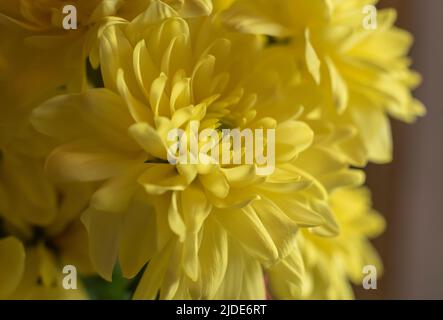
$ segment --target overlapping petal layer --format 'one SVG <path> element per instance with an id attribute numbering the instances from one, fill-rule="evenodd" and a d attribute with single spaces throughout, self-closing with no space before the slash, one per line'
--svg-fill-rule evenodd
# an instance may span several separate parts
<path id="1" fill-rule="evenodd" d="M 420 76 L 409 70 L 410 60 L 406 57 L 412 42 L 410 34 L 394 26 L 396 15 L 394 10 L 380 10 L 376 18 L 376 28 L 365 27 L 365 6 L 373 5 L 378 1 L 370 0 L 331 1 L 321 0 L 310 1 L 298 0 L 277 0 L 272 2 L 264 0 L 238 0 L 223 14 L 225 23 L 241 32 L 267 35 L 289 44 L 285 47 L 305 72 L 304 77 L 319 87 L 322 100 L 319 116 L 328 121 L 355 127 L 357 134 L 351 139 L 342 144 L 341 149 L 354 165 L 363 166 L 369 161 L 380 163 L 389 162 L 392 158 L 392 139 L 388 115 L 410 123 L 425 113 L 423 106 L 411 96 L 410 91 L 420 83 Z"/>
<path id="2" fill-rule="evenodd" d="M 384 229 L 384 220 L 371 209 L 368 191 L 362 187 L 365 173 L 353 167 L 364 167 L 368 161 L 381 163 L 391 161 L 392 140 L 388 115 L 409 122 L 424 114 L 424 108 L 410 95 L 421 79 L 411 70 L 407 53 L 412 42 L 411 35 L 395 27 L 395 12 L 389 9 L 378 12 L 378 28 L 369 30 L 362 24 L 362 7 L 377 3 L 373 0 L 136 0 L 132 1 L 112 0 L 26 0 L 1 2 L 0 13 L 0 185 L 0 298 L 83 298 L 82 290 L 72 293 L 61 288 L 61 266 L 72 263 L 84 274 L 97 272 L 110 282 L 117 264 L 127 279 L 143 274 L 133 295 L 135 299 L 265 299 L 268 291 L 277 299 L 345 299 L 353 297 L 349 282 L 360 283 L 363 266 L 370 264 L 382 271 L 381 261 L 368 241 Z M 77 30 L 63 29 L 63 7 L 74 4 L 78 15 Z M 241 135 L 239 140 L 229 136 L 233 131 Z"/>
<path id="3" fill-rule="evenodd" d="M 124 275 L 131 277 L 151 258 L 159 263 L 150 263 L 146 283 L 158 287 L 145 289 L 151 298 L 159 288 L 163 298 L 214 298 L 225 280 L 230 281 L 224 269 L 229 267 L 231 259 L 245 259 L 245 268 L 259 268 L 273 264 L 287 256 L 294 245 L 298 228 L 320 226 L 324 233 L 334 234 L 339 231 L 327 206 L 327 189 L 315 175 L 319 170 L 310 165 L 299 167 L 297 163 L 307 157 L 314 142 L 314 133 L 307 123 L 300 120 L 302 108 L 286 97 L 286 85 L 268 62 L 269 57 L 260 38 L 254 36 L 229 34 L 212 18 L 185 20 L 160 3 L 156 3 L 144 14 L 131 22 L 110 26 L 103 31 L 100 53 L 105 89 L 89 89 L 82 94 L 57 97 L 45 103 L 34 112 L 32 122 L 38 130 L 60 141 L 60 145 L 47 160 L 48 174 L 61 181 L 104 181 L 92 198 L 90 207 L 83 217 L 91 238 L 91 254 L 96 267 L 103 276 L 110 279 L 114 264 L 119 259 Z M 256 159 L 250 164 L 217 163 L 175 164 L 168 162 L 168 133 L 177 127 L 192 136 L 192 122 L 198 122 L 200 130 L 229 128 L 275 130 L 275 170 L 263 174 Z M 330 173 L 349 169 L 332 156 L 322 158 L 334 168 Z M 138 254 L 134 248 L 140 238 L 149 248 Z M 205 237 L 215 237 L 226 244 L 211 243 L 211 239 L 204 241 Z M 153 12 L 164 12 L 164 20 L 159 19 Z M 163 273 L 164 280 L 149 278 Z M 136 220 L 145 225 L 140 225 L 135 228 Z"/>

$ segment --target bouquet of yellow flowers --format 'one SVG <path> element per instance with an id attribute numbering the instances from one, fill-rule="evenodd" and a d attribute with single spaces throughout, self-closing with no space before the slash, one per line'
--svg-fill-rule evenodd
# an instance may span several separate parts
<path id="1" fill-rule="evenodd" d="M 375 9 L 376 0 L 7 0 L 0 2 L 0 250 L 0 299 L 76 299 L 96 296 L 92 279 L 103 278 L 123 288 L 121 298 L 153 299 L 265 299 L 268 294 L 275 299 L 353 299 L 352 283 L 361 284 L 368 265 L 382 273 L 382 262 L 369 241 L 383 232 L 386 223 L 380 214 L 373 210 L 363 171 L 368 162 L 385 163 L 392 161 L 392 141 L 389 116 L 411 123 L 426 111 L 410 93 L 420 82 L 420 76 L 411 70 L 407 55 L 412 42 L 410 34 L 395 27 L 396 11 Z"/>

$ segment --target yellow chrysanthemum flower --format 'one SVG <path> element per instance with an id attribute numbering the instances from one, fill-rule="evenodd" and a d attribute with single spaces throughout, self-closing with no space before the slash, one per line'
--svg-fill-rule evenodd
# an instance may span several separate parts
<path id="1" fill-rule="evenodd" d="M 60 141 L 60 145 L 47 159 L 47 173 L 57 181 L 104 181 L 91 199 L 91 205 L 82 218 L 89 232 L 91 257 L 99 273 L 109 280 L 118 257 L 124 276 L 133 277 L 150 261 L 135 298 L 155 298 L 160 289 L 160 298 L 265 298 L 262 267 L 268 267 L 287 256 L 294 247 L 298 227 L 318 227 L 318 233 L 332 235 L 339 231 L 327 204 L 327 189 L 313 174 L 320 172 L 325 181 L 333 177 L 340 179 L 348 166 L 325 151 L 309 151 L 315 142 L 313 130 L 301 120 L 302 108 L 297 108 L 297 102 L 286 98 L 285 81 L 279 81 L 278 73 L 271 67 L 261 39 L 254 36 L 227 33 L 213 18 L 185 20 L 169 7 L 156 1 L 145 13 L 132 21 L 108 26 L 100 40 L 100 60 L 105 88 L 91 89 L 80 94 L 59 96 L 46 102 L 34 112 L 32 122 L 39 131 Z M 181 128 L 189 137 L 196 133 L 191 128 L 194 122 L 199 124 L 198 134 L 205 129 L 213 129 L 219 132 L 226 128 L 275 130 L 275 170 L 266 173 L 255 157 L 252 164 L 199 163 L 195 164 L 171 163 L 168 158 L 170 129 Z M 235 151 L 230 149 L 230 159 L 235 157 Z M 344 171 L 336 176 L 334 171 Z M 191 152 L 187 156 L 197 156 Z"/>
<path id="2" fill-rule="evenodd" d="M 31 224 L 14 216 L 12 211 L 16 208 L 22 213 L 24 209 L 31 209 L 36 206 L 35 202 L 39 200 L 30 197 L 38 195 L 38 190 L 34 188 L 33 195 L 19 194 L 24 191 L 16 185 L 11 185 L 6 182 L 2 181 L 1 186 L 1 206 L 0 227 L 2 235 L 9 236 L 4 240 L 0 240 L 1 253 L 0 266 L 0 277 L 2 281 L 2 288 L 0 288 L 0 297 L 10 299 L 77 299 L 86 297 L 79 282 L 77 290 L 65 290 L 62 285 L 63 277 L 62 269 L 66 265 L 74 265 L 78 271 L 84 274 L 94 274 L 88 255 L 88 240 L 86 230 L 78 219 L 79 214 L 83 208 L 81 198 L 84 187 L 76 187 L 61 191 L 56 195 L 64 198 L 57 205 L 58 212 L 56 217 L 46 224 Z M 41 177 L 29 176 L 28 180 L 15 182 L 26 183 L 28 188 L 40 187 L 43 182 L 32 180 Z M 27 211 L 29 220 L 33 220 L 32 211 Z M 6 168 L 2 168 L 1 179 L 3 180 Z M 4 192 L 4 187 L 10 188 L 8 192 Z M 6 169 L 18 169 L 14 167 Z"/>
<path id="3" fill-rule="evenodd" d="M 304 229 L 299 233 L 298 246 L 301 252 L 305 267 L 304 275 L 301 279 L 303 283 L 293 282 L 293 271 L 286 261 L 298 258 L 293 254 L 271 269 L 269 273 L 270 287 L 274 297 L 282 299 L 353 299 L 353 292 L 349 280 L 357 285 L 361 285 L 364 274 L 364 267 L 368 265 L 375 266 L 379 277 L 383 271 L 382 263 L 377 253 L 368 240 L 378 236 L 384 231 L 385 225 L 384 218 L 371 208 L 370 193 L 366 188 L 345 188 L 332 193 L 330 201 L 331 208 L 340 226 L 341 232 L 339 236 L 333 238 L 321 237 L 312 233 L 309 229 Z"/>
<path id="4" fill-rule="evenodd" d="M 44 174 L 44 159 L 51 147 L 44 137 L 35 132 L 29 125 L 23 129 L 21 125 L 15 127 L 14 136 L 6 143 L 0 146 L 0 235 L 7 238 L 0 240 L 0 299 L 52 299 L 85 298 L 82 290 L 65 290 L 62 286 L 62 267 L 69 264 L 74 265 L 81 271 L 87 274 L 93 273 L 88 254 L 88 241 L 86 230 L 79 220 L 80 213 L 86 208 L 91 192 L 89 186 L 71 185 L 55 186 Z"/>
<path id="5" fill-rule="evenodd" d="M 420 76 L 409 70 L 410 62 L 406 55 L 412 43 L 411 37 L 408 33 L 393 26 L 396 18 L 395 10 L 380 10 L 377 17 L 378 23 L 374 30 L 365 28 L 364 22 L 367 18 L 363 10 L 365 6 L 375 4 L 377 0 L 315 0 L 311 1 L 299 0 L 237 0 L 223 15 L 227 24 L 242 32 L 268 35 L 277 38 L 279 43 L 286 43 L 288 49 L 304 70 L 308 79 L 319 86 L 323 99 L 321 107 L 322 118 L 342 125 L 351 124 L 357 129 L 357 135 L 340 147 L 354 165 L 363 166 L 368 160 L 380 163 L 389 162 L 392 157 L 391 129 L 387 115 L 409 122 L 425 113 L 423 106 L 411 96 L 410 90 L 415 88 L 420 82 Z"/>

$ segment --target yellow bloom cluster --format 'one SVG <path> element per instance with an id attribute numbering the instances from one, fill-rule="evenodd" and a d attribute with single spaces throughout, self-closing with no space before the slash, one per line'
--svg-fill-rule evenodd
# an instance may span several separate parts
<path id="1" fill-rule="evenodd" d="M 0 292 L 0 298 L 84 298 L 83 292 L 62 289 L 63 265 L 74 265 L 82 275 L 97 273 L 110 282 L 116 265 L 128 280 L 143 274 L 133 295 L 134 299 L 264 299 L 268 293 L 279 299 L 346 299 L 354 297 L 349 282 L 361 283 L 364 266 L 374 265 L 381 274 L 382 264 L 369 240 L 384 231 L 384 219 L 371 208 L 370 193 L 363 186 L 365 178 L 362 169 L 368 161 L 382 163 L 392 160 L 392 148 L 389 115 L 409 122 L 424 114 L 424 108 L 410 96 L 420 77 L 409 69 L 407 54 L 412 39 L 407 33 L 394 27 L 395 11 L 380 11 L 377 30 L 364 29 L 362 8 L 375 0 L 50 0 L 8 0 L 0 3 Z M 191 148 L 179 148 L 192 163 L 171 162 L 171 132 L 179 130 L 199 147 L 197 153 Z M 239 148 L 225 139 L 226 130 L 250 132 L 255 149 L 262 144 L 262 152 L 250 156 L 248 145 Z M 64 6 L 68 4 L 77 8 L 77 30 L 63 29 Z M 272 154 L 272 170 L 264 170 L 262 153 Z M 213 161 L 213 151 L 227 151 L 227 162 Z M 98 75 L 101 81 L 92 80 L 90 73 Z M 218 147 L 205 148 L 210 141 Z"/>

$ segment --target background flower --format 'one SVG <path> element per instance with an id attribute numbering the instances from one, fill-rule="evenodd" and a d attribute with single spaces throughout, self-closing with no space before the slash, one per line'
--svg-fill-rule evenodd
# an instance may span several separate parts
<path id="1" fill-rule="evenodd" d="M 357 135 L 341 147 L 353 165 L 364 166 L 368 160 L 382 164 L 392 160 L 392 136 L 389 122 L 386 115 L 410 122 L 425 114 L 423 106 L 411 96 L 410 91 L 420 83 L 420 76 L 409 70 L 410 62 L 406 57 L 412 42 L 411 36 L 406 32 L 393 26 L 397 14 L 392 10 L 379 10 L 378 15 L 378 27 L 374 30 L 365 29 L 363 23 L 365 17 L 361 9 L 377 2 L 371 0 L 331 1 L 317 0 L 308 2 L 301 0 L 278 0 L 273 2 L 258 0 L 238 0 L 223 15 L 227 24 L 242 32 L 272 36 L 288 43 L 287 47 L 312 81 L 318 85 L 323 98 L 320 111 L 325 119 L 341 124 L 351 124 L 357 128 Z"/>
<path id="2" fill-rule="evenodd" d="M 352 288 L 349 279 L 356 285 L 360 285 L 364 275 L 362 271 L 365 266 L 375 266 L 379 278 L 382 274 L 383 266 L 377 253 L 368 240 L 378 237 L 384 230 L 385 222 L 381 215 L 371 208 L 370 195 L 366 188 L 346 188 L 333 192 L 330 199 L 332 211 L 337 218 L 341 231 L 340 235 L 334 238 L 322 238 L 305 229 L 299 235 L 299 246 L 305 266 L 305 272 L 302 290 L 298 291 L 294 289 L 293 282 L 289 279 L 295 279 L 292 275 L 292 271 L 284 261 L 270 270 L 270 286 L 274 297 L 285 299 L 350 299 L 354 297 Z M 291 255 L 288 259 L 295 259 Z"/>

